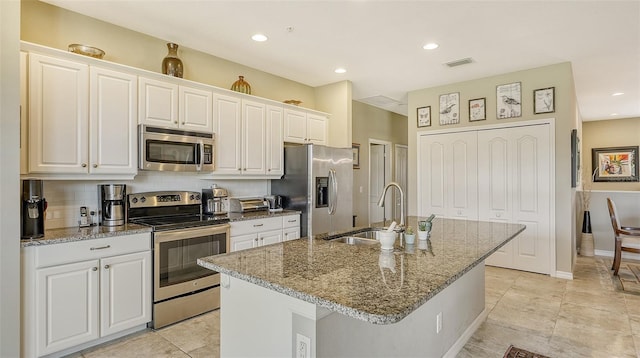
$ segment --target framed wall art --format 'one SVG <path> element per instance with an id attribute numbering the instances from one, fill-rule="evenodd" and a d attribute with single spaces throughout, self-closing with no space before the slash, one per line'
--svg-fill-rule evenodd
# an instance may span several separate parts
<path id="1" fill-rule="evenodd" d="M 431 107 L 429 106 L 424 106 L 426 107 L 421 107 L 417 108 L 417 126 L 420 127 L 426 127 L 431 126 Z"/>
<path id="2" fill-rule="evenodd" d="M 353 169 L 360 169 L 360 144 L 356 143 L 352 143 L 353 157 Z"/>
<path id="3" fill-rule="evenodd" d="M 597 148 L 592 148 L 592 164 L 594 171 L 594 182 L 637 182 L 639 177 L 638 174 L 638 146 L 629 146 L 627 147 L 619 147 Z"/>
<path id="4" fill-rule="evenodd" d="M 469 121 L 477 121 L 486 120 L 486 98 L 478 98 L 469 100 Z"/>
<path id="5" fill-rule="evenodd" d="M 579 138 L 577 134 L 577 129 L 572 129 L 571 134 L 571 187 L 574 188 L 577 186 L 580 175 L 580 142 Z"/>
<path id="6" fill-rule="evenodd" d="M 460 110 L 459 105 L 459 98 L 460 96 L 458 92 L 440 95 L 439 102 L 439 113 L 440 117 L 439 119 L 440 125 L 456 124 L 460 122 L 459 114 Z"/>
<path id="7" fill-rule="evenodd" d="M 534 90 L 534 114 L 552 113 L 555 112 L 555 87 L 546 88 Z"/>
<path id="8" fill-rule="evenodd" d="M 519 81 L 514 83 L 506 84 L 497 86 L 496 95 L 496 104 L 497 102 L 496 114 L 498 119 L 502 119 L 518 117 L 522 116 L 521 105 L 521 84 Z"/>

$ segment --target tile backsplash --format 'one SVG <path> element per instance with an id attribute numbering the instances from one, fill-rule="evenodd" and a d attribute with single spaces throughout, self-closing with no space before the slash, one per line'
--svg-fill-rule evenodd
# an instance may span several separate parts
<path id="1" fill-rule="evenodd" d="M 102 181 L 89 180 L 83 181 L 74 180 L 70 181 L 44 181 L 44 194 L 48 204 L 46 215 L 45 228 L 49 229 L 78 226 L 80 207 L 85 206 L 96 213 L 91 218 L 94 223 L 98 221 L 98 198 L 97 189 L 99 184 L 127 184 L 127 193 L 169 190 L 200 191 L 204 188 L 208 188 L 214 183 L 228 190 L 231 197 L 259 197 L 270 193 L 270 180 L 220 180 L 202 179 L 192 173 L 156 172 L 140 172 L 134 180 Z"/>

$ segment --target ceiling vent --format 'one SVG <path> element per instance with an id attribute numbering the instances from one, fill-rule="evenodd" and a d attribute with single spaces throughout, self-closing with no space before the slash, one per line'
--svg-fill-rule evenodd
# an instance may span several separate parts
<path id="1" fill-rule="evenodd" d="M 370 104 L 376 106 L 383 106 L 383 107 L 395 105 L 399 105 L 402 103 L 396 100 L 382 95 L 378 95 L 378 96 L 369 97 L 360 99 L 359 101 Z"/>
<path id="2" fill-rule="evenodd" d="M 445 63 L 446 66 L 451 67 L 455 67 L 463 65 L 472 63 L 474 59 L 470 58 L 462 58 L 464 59 L 460 59 L 452 61 Z"/>

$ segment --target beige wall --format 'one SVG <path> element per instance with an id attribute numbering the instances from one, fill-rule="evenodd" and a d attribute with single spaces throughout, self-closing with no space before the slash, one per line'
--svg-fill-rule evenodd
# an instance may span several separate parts
<path id="1" fill-rule="evenodd" d="M 316 101 L 317 109 L 331 114 L 329 130 L 329 145 L 335 147 L 351 147 L 352 135 L 352 85 L 350 81 L 343 81 L 316 88 Z"/>
<path id="2" fill-rule="evenodd" d="M 21 40 L 64 50 L 72 43 L 80 43 L 98 47 L 106 51 L 105 60 L 160 73 L 162 60 L 167 54 L 166 41 L 117 26 L 35 0 L 21 0 Z M 184 64 L 185 69 L 184 78 L 195 81 L 227 89 L 238 79 L 238 75 L 243 75 L 252 88 L 253 95 L 278 101 L 297 99 L 302 101 L 301 107 L 316 109 L 314 88 L 207 54 L 180 46 L 178 53 Z"/>
<path id="3" fill-rule="evenodd" d="M 368 105 L 361 102 L 353 101 L 353 143 L 360 143 L 360 169 L 354 169 L 354 182 L 353 205 L 354 215 L 357 215 L 356 226 L 364 226 L 368 224 L 369 209 L 368 204 L 369 182 L 369 154 L 368 145 L 369 139 L 377 139 L 391 142 L 394 144 L 407 144 L 407 117 Z M 394 158 L 395 153 L 392 153 L 390 158 Z"/>
<path id="4" fill-rule="evenodd" d="M 581 168 L 588 173 L 593 173 L 592 156 L 592 148 L 628 146 L 640 146 L 640 118 L 627 118 L 622 119 L 595 121 L 584 122 L 582 125 L 581 154 L 582 161 Z M 640 182 L 598 182 L 592 183 L 591 190 L 622 191 L 640 191 Z M 584 175 L 585 180 L 591 181 L 590 175 Z"/>
<path id="5" fill-rule="evenodd" d="M 570 130 L 576 127 L 577 118 L 574 83 L 570 63 L 561 63 L 554 65 L 510 73 L 437 87 L 418 90 L 409 93 L 408 109 L 409 175 L 409 191 L 415 193 L 417 186 L 417 129 L 416 108 L 424 106 L 431 106 L 432 116 L 432 126 L 420 128 L 421 131 L 427 131 L 510 122 L 519 122 L 532 119 L 555 118 L 555 194 L 556 204 L 555 209 L 556 231 L 556 270 L 564 272 L 572 272 L 575 243 L 575 234 L 573 226 L 562 224 L 575 221 L 574 191 L 570 185 Z M 522 99 L 522 117 L 496 120 L 496 86 L 521 81 Z M 452 92 L 460 92 L 460 123 L 455 125 L 440 126 L 438 122 L 438 113 L 439 95 Z M 555 113 L 533 115 L 533 90 L 547 87 L 555 87 Z M 468 100 L 486 96 L 487 120 L 470 123 L 468 119 Z M 417 214 L 417 204 L 414 196 L 409 195 L 409 212 L 411 216 Z"/>
<path id="6" fill-rule="evenodd" d="M 19 130 L 20 80 L 19 75 L 20 71 L 19 56 L 20 3 L 13 1 L 0 1 L 0 142 L 1 146 L 0 155 L 0 211 L 0 288 L 0 357 L 20 357 L 20 241 L 20 215 L 18 210 L 20 198 L 19 163 L 20 158 L 19 147 Z"/>

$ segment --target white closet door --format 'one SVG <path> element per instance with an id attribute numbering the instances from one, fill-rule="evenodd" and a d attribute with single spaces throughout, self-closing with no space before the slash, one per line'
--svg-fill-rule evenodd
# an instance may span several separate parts
<path id="1" fill-rule="evenodd" d="M 427 216 L 433 213 L 440 217 L 459 218 L 474 220 L 478 219 L 477 149 L 477 134 L 474 130 L 469 132 L 420 136 L 419 158 L 420 162 L 419 169 L 420 199 L 419 216 Z"/>
<path id="2" fill-rule="evenodd" d="M 547 274 L 549 273 L 550 247 L 551 234 L 550 229 L 550 142 L 549 125 L 530 126 L 480 131 L 478 135 L 478 163 L 479 191 L 479 220 L 504 221 L 525 224 L 527 229 L 486 261 L 486 264 Z"/>

